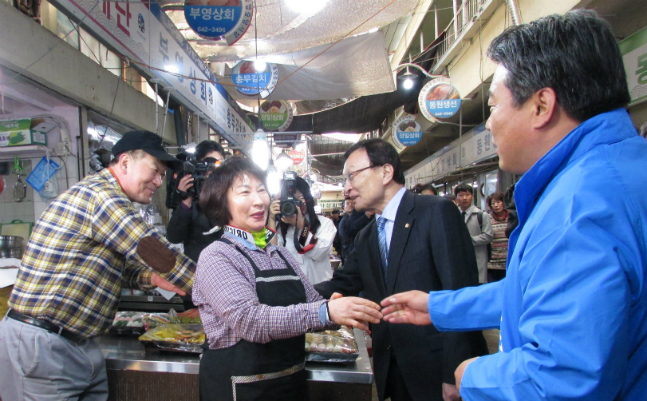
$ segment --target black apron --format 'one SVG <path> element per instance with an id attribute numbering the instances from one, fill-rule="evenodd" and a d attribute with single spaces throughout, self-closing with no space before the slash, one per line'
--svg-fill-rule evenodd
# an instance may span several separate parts
<path id="1" fill-rule="evenodd" d="M 266 401 L 298 401 L 307 399 L 307 377 L 305 369 L 305 334 L 292 338 L 277 340 L 264 344 L 249 342 L 243 339 L 231 347 L 220 349 L 206 349 L 201 358 L 199 371 L 200 397 L 201 401 L 249 401 L 253 400 Z M 307 302 L 305 289 L 299 277 L 280 252 L 276 251 L 286 264 L 287 268 L 275 270 L 261 271 L 249 256 L 235 246 L 227 239 L 221 237 L 220 241 L 226 242 L 248 259 L 255 272 L 257 293 L 260 303 L 271 306 L 286 306 Z"/>

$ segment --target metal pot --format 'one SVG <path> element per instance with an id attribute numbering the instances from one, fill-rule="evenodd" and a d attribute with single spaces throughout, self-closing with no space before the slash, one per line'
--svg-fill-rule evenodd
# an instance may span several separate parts
<path id="1" fill-rule="evenodd" d="M 0 238 L 0 250 L 6 251 L 7 250 L 11 250 L 17 248 L 21 248 L 23 239 L 22 237 L 18 236 L 1 235 Z"/>
<path id="2" fill-rule="evenodd" d="M 8 250 L 0 250 L 0 258 L 14 258 L 21 259 L 22 257 L 22 248 L 18 247 L 20 248 L 16 248 Z"/>

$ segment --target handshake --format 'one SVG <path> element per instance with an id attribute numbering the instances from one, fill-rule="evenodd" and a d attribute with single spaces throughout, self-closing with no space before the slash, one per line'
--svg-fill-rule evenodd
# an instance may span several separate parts
<path id="1" fill-rule="evenodd" d="M 428 308 L 428 300 L 429 294 L 421 291 L 410 291 L 390 296 L 381 301 L 381 306 L 371 301 L 356 297 L 344 297 L 337 292 L 332 295 L 328 304 L 330 319 L 338 324 L 349 325 L 370 333 L 367 322 L 376 324 L 383 320 L 392 323 L 408 323 L 418 325 L 426 325 L 431 324 Z"/>

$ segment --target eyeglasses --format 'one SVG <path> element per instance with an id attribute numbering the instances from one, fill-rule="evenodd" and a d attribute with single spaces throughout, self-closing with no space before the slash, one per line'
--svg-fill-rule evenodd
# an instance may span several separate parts
<path id="1" fill-rule="evenodd" d="M 345 180 L 348 183 L 352 183 L 353 178 L 359 173 L 363 171 L 377 166 L 370 165 L 370 166 L 353 171 L 346 175 Z"/>

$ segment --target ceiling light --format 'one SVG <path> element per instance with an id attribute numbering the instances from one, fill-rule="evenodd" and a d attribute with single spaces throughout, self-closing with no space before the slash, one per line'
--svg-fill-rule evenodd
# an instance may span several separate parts
<path id="1" fill-rule="evenodd" d="M 399 76 L 398 78 L 402 83 L 402 87 L 406 90 L 410 90 L 414 86 L 417 75 L 414 74 L 410 72 L 409 68 L 407 65 L 407 69 L 405 74 Z"/>
<path id="2" fill-rule="evenodd" d="M 254 63 L 254 67 L 257 73 L 258 72 L 262 72 L 267 68 L 267 64 L 265 61 L 259 60 L 255 60 Z"/>
<path id="3" fill-rule="evenodd" d="M 294 164 L 293 160 L 291 159 L 289 155 L 282 151 L 277 158 L 275 163 L 277 167 L 280 171 L 285 171 Z"/>
<path id="4" fill-rule="evenodd" d="M 165 65 L 164 66 L 164 70 L 170 73 L 177 74 L 180 72 L 180 71 L 177 65 L 173 64 L 167 64 Z"/>
<path id="5" fill-rule="evenodd" d="M 266 134 L 263 130 L 259 128 L 254 134 L 251 152 L 250 152 L 252 160 L 262 169 L 264 170 L 268 169 L 270 157 L 270 152 L 269 145 L 266 138 Z"/>
<path id="6" fill-rule="evenodd" d="M 377 32 L 379 28 L 377 27 L 373 27 L 375 28 L 371 28 L 368 32 L 369 34 L 372 33 Z"/>
<path id="7" fill-rule="evenodd" d="M 297 13 L 311 15 L 315 14 L 325 7 L 327 0 L 284 0 L 285 4 L 293 11 Z"/>
<path id="8" fill-rule="evenodd" d="M 276 167 L 271 163 L 270 164 L 267 171 L 267 184 L 268 188 L 267 189 L 270 195 L 279 195 L 281 188 L 281 174 L 278 172 Z"/>

